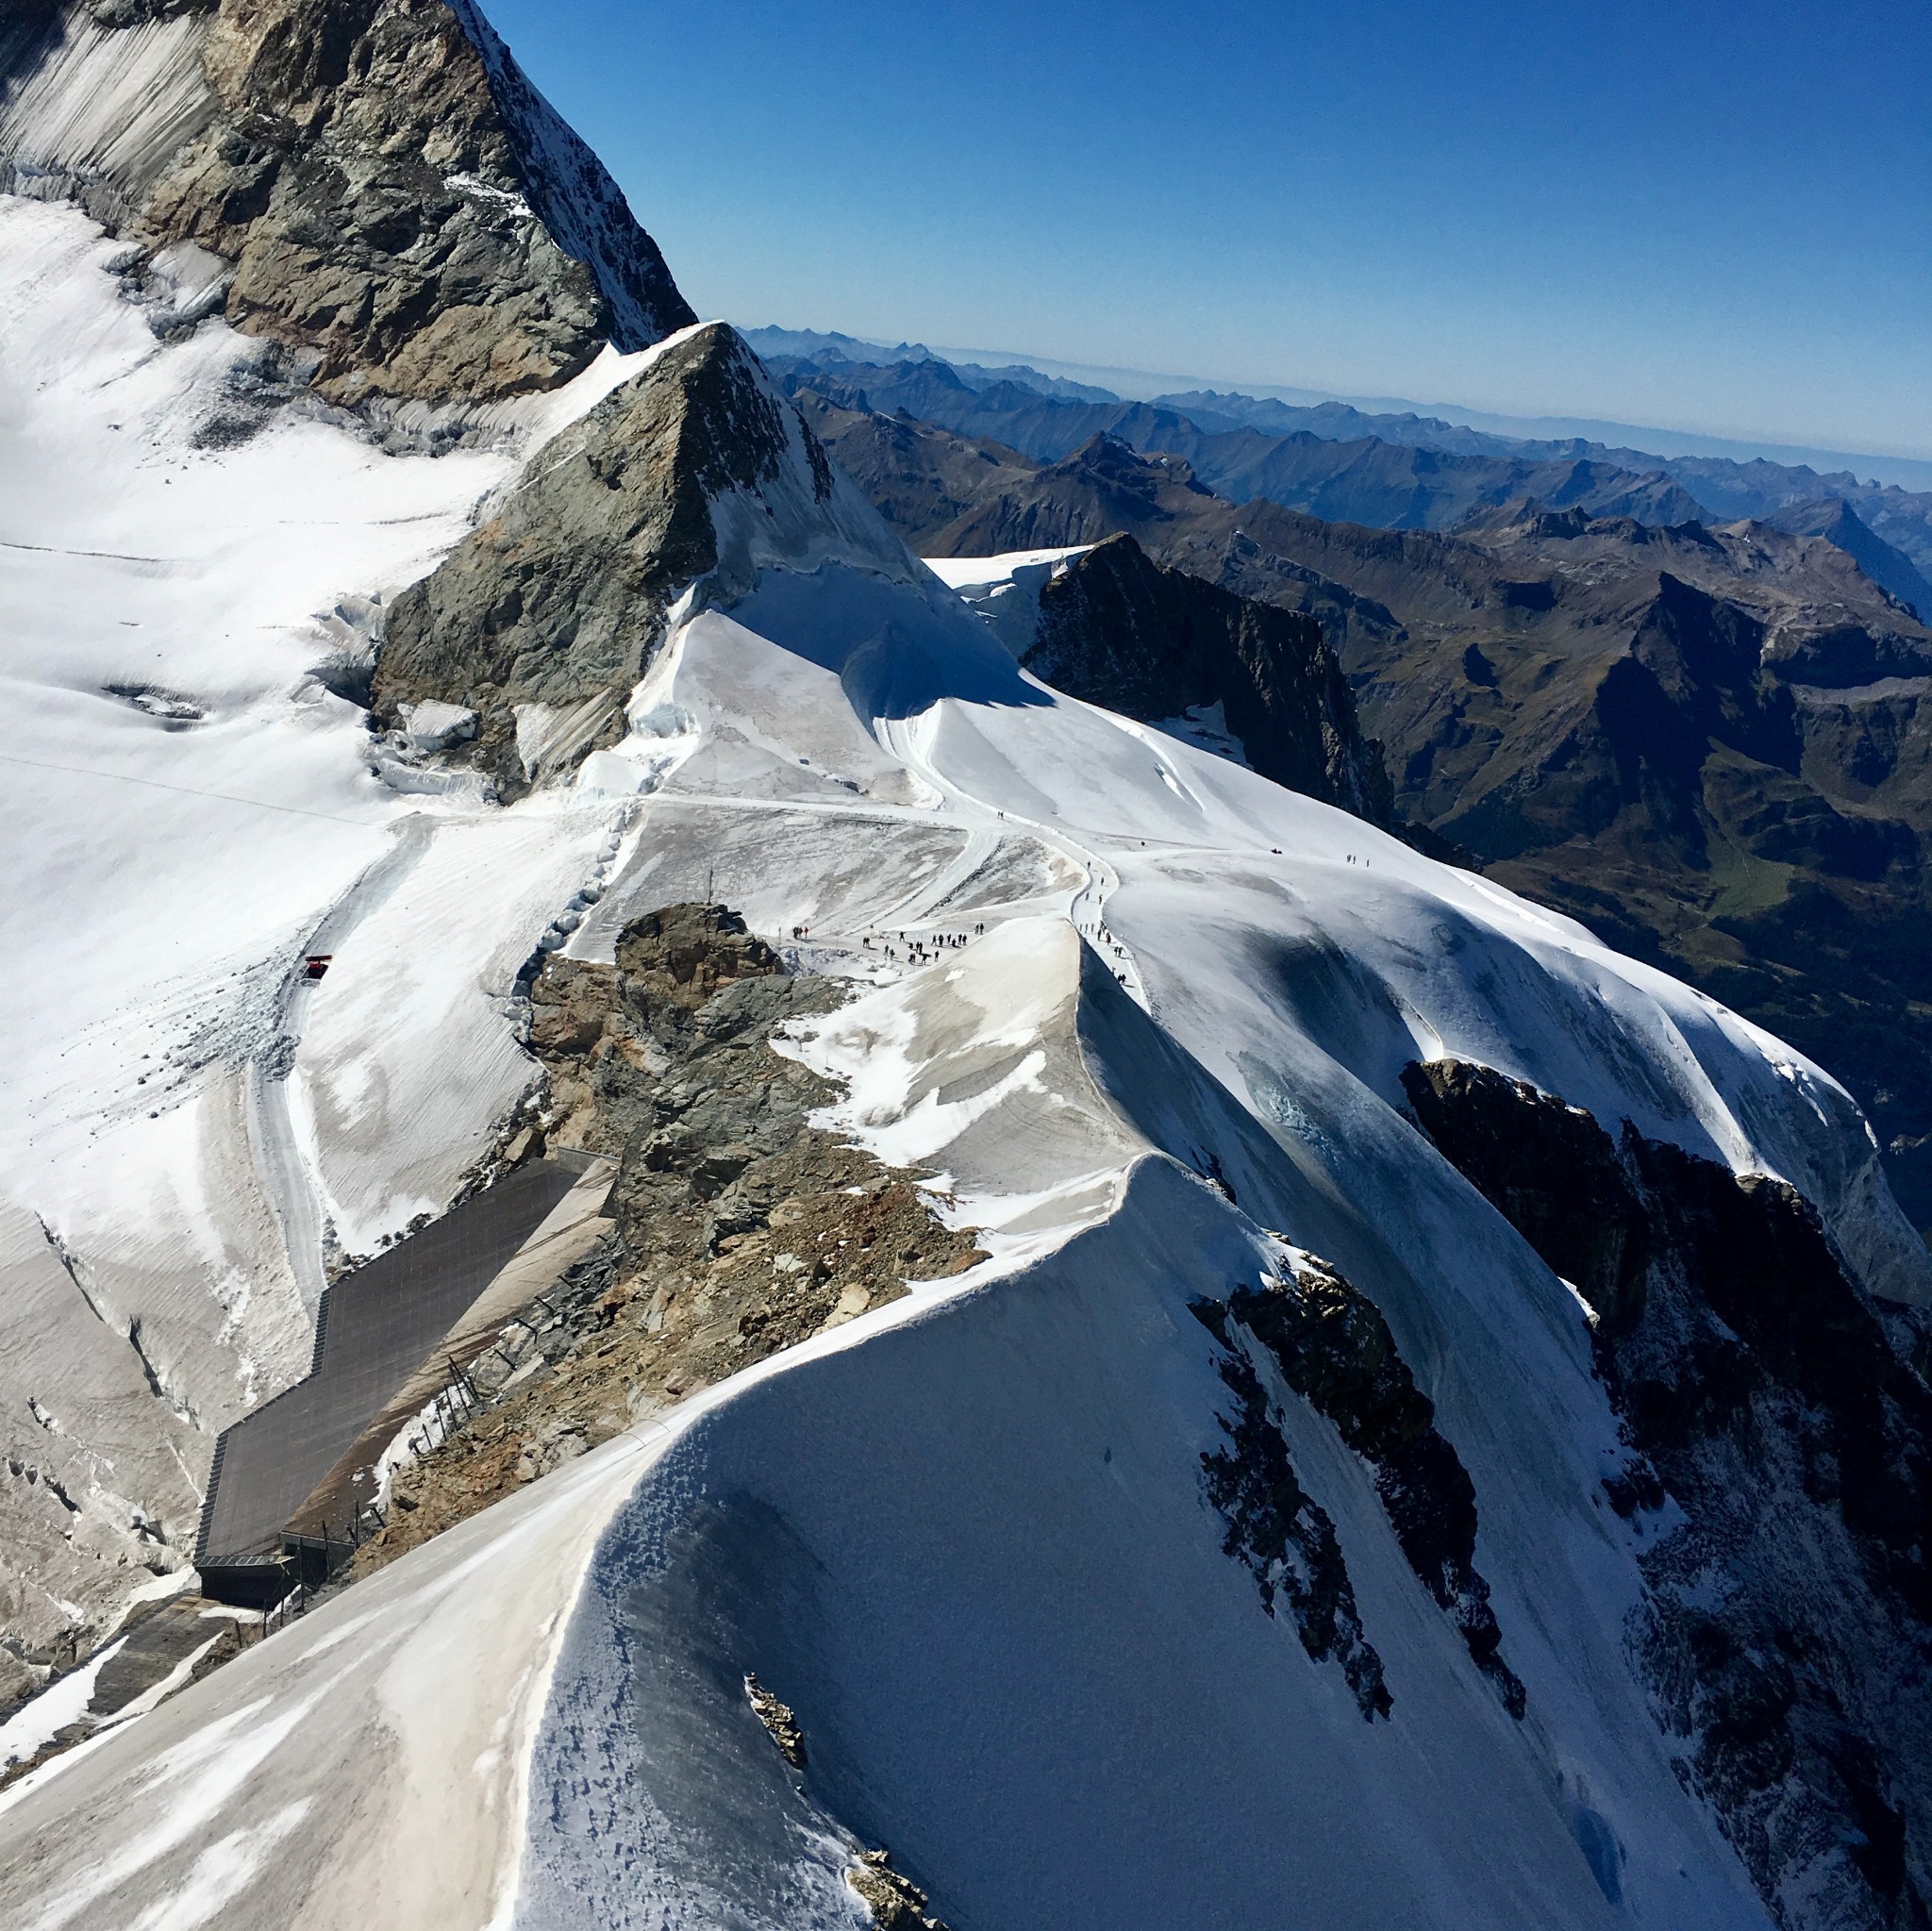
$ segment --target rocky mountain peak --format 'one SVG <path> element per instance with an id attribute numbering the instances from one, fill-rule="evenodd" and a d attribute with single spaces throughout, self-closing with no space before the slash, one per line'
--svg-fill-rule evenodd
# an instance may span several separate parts
<path id="1" fill-rule="evenodd" d="M 806 562 L 843 546 L 883 571 L 910 578 L 917 567 L 858 494 L 836 477 L 821 443 L 734 329 L 713 323 L 674 339 L 583 419 L 552 441 L 524 480 L 441 565 L 397 600 L 375 674 L 373 699 L 379 723 L 397 724 L 407 707 L 431 700 L 474 711 L 479 724 L 468 753 L 508 798 L 547 772 L 565 770 L 617 729 L 624 705 L 663 641 L 672 603 L 701 578 L 724 601 L 748 590 L 764 563 L 782 558 Z"/>
<path id="2" fill-rule="evenodd" d="M 1023 661 L 1042 679 L 1081 698 L 1141 719 L 1178 721 L 1219 705 L 1227 733 L 1240 742 L 1252 767 L 1279 783 L 1386 824 L 1392 815 L 1390 786 L 1377 747 L 1363 739 L 1345 678 L 1315 619 L 1261 604 L 1154 561 L 1130 534 L 1110 537 L 1077 558 L 1041 588 L 1038 639 Z"/>
<path id="3" fill-rule="evenodd" d="M 1765 520 L 1772 528 L 1790 534 L 1823 538 L 1853 559 L 1865 575 L 1921 621 L 1932 621 L 1932 583 L 1908 556 L 1879 537 L 1857 512 L 1846 498 L 1840 495 L 1790 504 Z"/>
<path id="4" fill-rule="evenodd" d="M 583 369 L 607 341 L 634 351 L 695 320 L 655 246 L 601 165 L 546 105 L 469 0 L 192 0 L 188 5 L 69 2 L 0 44 L 0 184 L 42 195 L 69 194 L 156 256 L 189 245 L 217 258 L 226 320 L 283 346 L 325 398 L 349 406 L 375 398 L 484 401 L 554 387 Z"/>

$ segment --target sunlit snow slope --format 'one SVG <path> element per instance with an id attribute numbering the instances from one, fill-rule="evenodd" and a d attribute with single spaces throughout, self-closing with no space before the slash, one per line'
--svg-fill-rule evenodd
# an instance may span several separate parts
<path id="1" fill-rule="evenodd" d="M 1767 1922 L 1739 1862 L 1681 1782 L 1624 1643 L 1651 1517 L 1619 1520 L 1601 1498 L 1623 1456 L 1578 1302 L 1399 1112 L 1405 1061 L 1478 1060 L 1735 1168 L 1781 1174 L 1816 1202 L 1870 1290 L 1922 1300 L 1926 1258 L 1886 1194 L 1856 1109 L 1830 1079 L 1749 1025 L 1550 915 L 1203 751 L 1050 692 L 839 483 L 822 506 L 795 417 L 791 443 L 775 482 L 715 503 L 720 568 L 684 599 L 618 744 L 509 812 L 453 795 L 400 803 L 370 776 L 353 714 L 299 676 L 307 610 L 419 570 L 500 467 L 390 463 L 299 424 L 300 457 L 242 486 L 275 447 L 150 463 L 120 524 L 19 515 L 52 630 L 19 652 L 19 756 L 118 775 L 19 775 L 15 970 L 44 1002 L 46 1044 L 25 1054 L 13 1172 L 23 1208 L 79 1246 L 98 1303 L 139 1294 L 235 1363 L 299 1348 L 302 1290 L 277 1230 L 307 1210 L 364 1240 L 438 1197 L 514 1086 L 507 977 L 622 819 L 627 830 L 569 950 L 605 959 L 629 917 L 708 891 L 861 989 L 791 1048 L 849 1085 L 834 1118 L 891 1161 L 926 1163 L 992 1258 L 774 1359 L 422 1550 L 88 1753 L 38 1773 L 0 1815 L 0 1911 L 24 1925 L 151 1925 L 155 1899 L 187 1898 L 174 1923 L 368 1925 L 863 1925 L 846 1873 L 860 1844 L 885 1843 L 953 1927 L 1749 1925 Z M 1474 1488 L 1477 1544 L 1521 1718 L 1405 1560 L 1365 1465 L 1299 1395 L 1271 1385 L 1299 1476 L 1332 1523 L 1390 1706 L 1369 1718 L 1335 1659 L 1316 1660 L 1231 1554 L 1202 1478 L 1232 1407 L 1220 1347 L 1193 1307 L 1289 1271 L 1308 1253 L 1340 1269 L 1378 1308 Z M 91 452 L 148 420 L 110 400 L 118 430 L 20 395 L 8 430 Z M 80 285 L 98 270 L 79 224 L 38 209 L 8 229 Z M 332 974 L 302 1007 L 279 976 L 345 894 Z M 796 1710 L 808 1758 L 790 1770 L 745 1701 L 748 1671 Z M 358 516 L 341 538 L 275 549 L 293 489 Z M 209 716 L 177 731 L 103 687 L 163 676 Z M 77 546 L 163 560 L 122 604 L 113 562 L 52 589 Z M 250 798 L 128 801 L 134 776 Z M 168 626 L 154 671 L 116 636 L 124 622 Z M 294 1068 L 285 1125 L 265 1094 L 269 1054 Z M 210 513 L 167 521 L 172 490 L 209 491 Z M 263 563 L 223 574 L 206 554 L 254 543 Z M 971 939 L 909 968 L 908 938 Z"/>
<path id="2" fill-rule="evenodd" d="M 503 1014 L 514 974 L 548 923 L 608 856 L 620 808 L 552 797 L 511 822 L 373 751 L 361 712 L 328 689 L 379 632 L 382 600 L 428 567 L 468 528 L 479 498 L 515 474 L 528 441 L 585 408 L 641 358 L 608 356 L 565 391 L 498 410 L 493 441 L 439 458 L 386 455 L 317 412 L 285 408 L 240 442 L 215 433 L 259 351 L 217 322 L 160 342 L 115 273 L 126 256 L 75 208 L 0 196 L 0 642 L 8 729 L 1 747 L 0 946 L 8 993 L 0 1126 L 0 1237 L 8 1290 L 0 1394 L 13 1478 L 0 1485 L 0 1621 L 29 1644 L 108 1619 L 130 1593 L 187 1559 L 214 1433 L 307 1368 L 325 1249 L 366 1252 L 422 1210 L 441 1207 L 527 1078 Z M 337 956 L 325 990 L 298 977 L 307 950 Z"/>

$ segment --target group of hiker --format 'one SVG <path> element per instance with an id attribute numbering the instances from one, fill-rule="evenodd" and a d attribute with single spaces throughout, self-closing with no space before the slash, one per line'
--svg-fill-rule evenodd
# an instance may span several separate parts
<path id="1" fill-rule="evenodd" d="M 982 936 L 986 929 L 984 922 L 975 924 L 971 932 L 941 933 L 914 937 L 902 930 L 895 935 L 882 936 L 876 941 L 876 947 L 888 960 L 898 962 L 900 957 L 899 946 L 905 947 L 905 963 L 928 963 L 942 950 L 962 947 L 973 938 Z M 862 949 L 875 950 L 875 941 L 871 934 L 861 938 Z"/>

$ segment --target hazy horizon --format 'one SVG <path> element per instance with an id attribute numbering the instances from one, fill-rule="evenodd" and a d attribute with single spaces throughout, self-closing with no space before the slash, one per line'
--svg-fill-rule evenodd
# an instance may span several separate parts
<path id="1" fill-rule="evenodd" d="M 1756 457 L 1789 465 L 1803 463 L 1833 471 L 1850 468 L 1861 477 L 1919 491 L 1932 491 L 1932 458 L 1871 450 L 1847 450 L 1718 436 L 1676 425 L 1634 424 L 1578 417 L 1522 417 L 1473 408 L 1457 402 L 1383 395 L 1347 394 L 1309 387 L 1174 372 L 1164 373 L 1060 360 L 1022 350 L 938 343 L 913 338 L 885 342 L 877 331 L 816 329 L 801 324 L 775 323 L 741 316 L 722 318 L 754 336 L 770 327 L 789 335 L 836 335 L 874 349 L 919 348 L 958 366 L 1029 367 L 1041 374 L 1108 389 L 1124 400 L 1147 400 L 1199 389 L 1278 398 L 1298 406 L 1335 400 L 1369 413 L 1408 411 L 1524 441 L 1581 438 L 1631 447 L 1655 456 L 1710 455 L 1744 461 Z"/>
<path id="2" fill-rule="evenodd" d="M 1236 0 L 1177 11 L 1141 0 L 1060 8 L 1050 31 L 1010 0 L 904 13 L 867 2 L 807 15 L 758 0 L 723 11 L 605 0 L 491 0 L 491 14 L 535 79 L 608 162 L 701 312 L 795 318 L 795 325 L 929 341 L 1013 343 L 1064 364 L 1202 372 L 1219 385 L 1432 399 L 1491 414 L 1659 424 L 1709 439 L 1932 459 L 1932 15 L 1901 7 L 1831 15 L 1793 4 L 1712 6 L 1691 22 L 1657 0 L 1586 16 L 1495 0 L 1453 13 L 1401 0 L 1347 11 Z"/>

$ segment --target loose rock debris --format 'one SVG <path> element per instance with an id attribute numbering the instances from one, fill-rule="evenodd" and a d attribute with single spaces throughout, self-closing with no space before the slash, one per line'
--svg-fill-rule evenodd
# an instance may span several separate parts
<path id="1" fill-rule="evenodd" d="M 533 1135 L 619 1159 L 608 1207 L 615 1230 L 518 1318 L 468 1373 L 480 1407 L 443 1443 L 395 1477 L 387 1524 L 358 1554 L 354 1573 L 367 1573 L 508 1492 L 738 1370 L 907 1294 L 907 1280 L 951 1277 L 983 1257 L 970 1231 L 946 1227 L 921 1174 L 891 1169 L 808 1120 L 837 1093 L 830 1083 L 774 1049 L 773 1038 L 792 1020 L 832 1010 L 846 995 L 838 982 L 813 974 L 784 974 L 777 957 L 724 907 L 685 905 L 644 915 L 623 931 L 612 966 L 551 957 L 531 990 L 530 1047 L 546 1070 Z"/>

